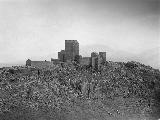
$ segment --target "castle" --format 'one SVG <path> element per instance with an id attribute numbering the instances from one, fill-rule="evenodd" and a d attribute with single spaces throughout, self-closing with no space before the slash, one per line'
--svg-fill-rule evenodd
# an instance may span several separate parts
<path id="1" fill-rule="evenodd" d="M 82 65 L 87 65 L 85 66 L 89 65 L 93 68 L 95 69 L 99 69 L 102 64 L 105 63 L 106 59 L 106 52 L 99 52 L 99 54 L 95 52 L 92 52 L 90 57 L 82 57 L 79 53 L 79 44 L 77 40 L 65 40 L 65 50 L 60 50 L 62 51 L 58 52 L 58 59 L 55 59 L 51 58 L 51 61 L 31 61 L 29 58 L 26 62 L 26 66 L 30 66 L 34 67 L 43 68 L 53 65 L 64 63 L 70 62 L 74 61 Z"/>

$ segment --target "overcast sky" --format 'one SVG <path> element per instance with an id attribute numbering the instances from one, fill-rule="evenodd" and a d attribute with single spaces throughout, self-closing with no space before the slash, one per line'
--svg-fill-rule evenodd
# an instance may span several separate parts
<path id="1" fill-rule="evenodd" d="M 152 66 L 157 67 L 160 60 L 160 56 L 159 19 L 160 15 L 159 6 L 159 0 L 0 0 L 0 63 L 25 63 L 26 59 L 30 58 L 32 60 L 50 60 L 50 58 L 57 58 L 57 52 L 64 48 L 64 44 L 66 39 L 75 39 L 79 41 L 80 47 L 80 53 L 84 56 L 88 56 L 92 50 L 99 52 L 97 50 L 106 51 L 108 56 L 107 60 L 119 61 L 136 60 L 141 62 Z"/>

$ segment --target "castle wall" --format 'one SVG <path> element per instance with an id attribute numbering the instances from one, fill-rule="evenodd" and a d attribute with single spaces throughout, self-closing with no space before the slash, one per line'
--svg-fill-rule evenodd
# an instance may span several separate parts
<path id="1" fill-rule="evenodd" d="M 42 68 L 46 68 L 51 66 L 52 64 L 52 62 L 48 61 L 31 61 L 31 66 L 33 67 Z"/>
<path id="2" fill-rule="evenodd" d="M 89 57 L 84 57 L 80 60 L 80 64 L 83 65 L 90 65 L 91 61 L 91 58 Z"/>

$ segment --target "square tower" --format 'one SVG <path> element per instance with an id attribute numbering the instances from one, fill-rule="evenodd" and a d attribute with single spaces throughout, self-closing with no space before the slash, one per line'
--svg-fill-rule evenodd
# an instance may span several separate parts
<path id="1" fill-rule="evenodd" d="M 61 62 L 65 62 L 66 61 L 65 56 L 65 50 L 60 50 L 62 51 L 58 52 L 58 58 Z"/>
<path id="2" fill-rule="evenodd" d="M 106 52 L 99 52 L 99 54 L 102 59 L 103 63 L 107 62 L 106 61 Z"/>
<path id="3" fill-rule="evenodd" d="M 79 44 L 77 40 L 65 40 L 65 49 L 66 61 L 73 61 L 74 60 L 76 55 L 79 55 Z"/>

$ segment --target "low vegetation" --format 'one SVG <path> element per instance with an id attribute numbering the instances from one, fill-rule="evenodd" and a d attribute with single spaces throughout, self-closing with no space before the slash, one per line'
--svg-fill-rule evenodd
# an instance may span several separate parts
<path id="1" fill-rule="evenodd" d="M 160 71 L 149 66 L 146 66 L 140 63 L 136 62 L 129 62 L 125 63 L 121 62 L 114 62 L 108 61 L 98 70 L 93 70 L 88 66 L 81 66 L 75 63 L 71 64 L 58 65 L 52 68 L 40 69 L 36 68 L 24 67 L 20 67 L 14 68 L 7 70 L 3 69 L 0 74 L 0 118 L 3 120 L 157 120 L 160 116 Z"/>

